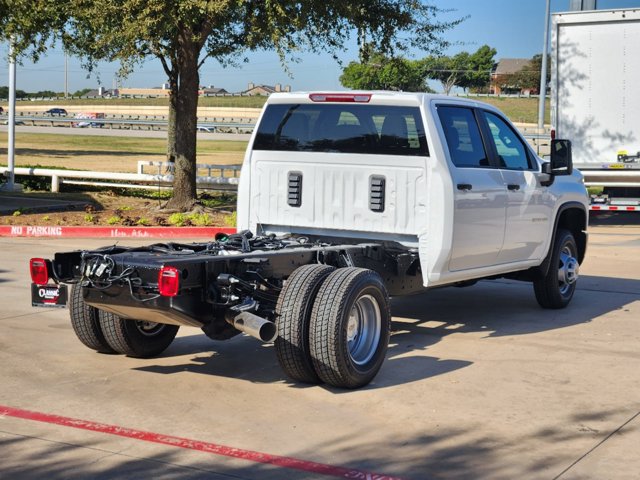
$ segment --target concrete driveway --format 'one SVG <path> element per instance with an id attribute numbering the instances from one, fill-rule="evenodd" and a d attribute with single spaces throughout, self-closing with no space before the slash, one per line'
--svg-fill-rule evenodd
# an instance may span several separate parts
<path id="1" fill-rule="evenodd" d="M 49 256 L 58 251 L 103 245 L 109 241 L 0 238 L 0 413 L 0 477 L 28 479 L 200 478 L 215 479 L 407 478 L 412 479 L 520 478 L 535 479 L 638 479 L 640 466 L 640 225 L 624 225 L 604 220 L 592 228 L 588 254 L 573 304 L 563 311 L 544 311 L 537 307 L 530 284 L 506 281 L 486 281 L 469 288 L 432 290 L 428 294 L 393 300 L 394 329 L 387 361 L 372 385 L 356 392 L 293 384 L 284 377 L 277 364 L 274 350 L 244 335 L 225 342 L 212 342 L 196 329 L 183 328 L 173 345 L 159 358 L 144 360 L 92 353 L 75 338 L 65 310 L 33 309 L 30 304 L 27 260 L 33 256 Z"/>

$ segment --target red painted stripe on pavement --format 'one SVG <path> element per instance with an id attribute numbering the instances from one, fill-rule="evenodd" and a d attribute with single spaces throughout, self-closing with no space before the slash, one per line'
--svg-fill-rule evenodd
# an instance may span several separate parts
<path id="1" fill-rule="evenodd" d="M 214 454 L 220 456 L 236 458 L 251 462 L 272 465 L 280 467 L 347 479 L 374 480 L 401 480 L 400 478 L 353 469 L 269 454 L 260 452 L 168 435 L 164 435 L 150 432 L 56 415 L 42 413 L 0 405 L 0 416 L 5 416 L 102 433 L 154 443 Z"/>
<path id="2" fill-rule="evenodd" d="M 235 233 L 237 229 L 225 227 L 84 227 L 62 226 L 0 226 L 0 236 L 19 237 L 61 237 L 72 238 L 76 237 L 89 238 L 184 238 L 204 237 L 212 238 L 218 233 Z"/>

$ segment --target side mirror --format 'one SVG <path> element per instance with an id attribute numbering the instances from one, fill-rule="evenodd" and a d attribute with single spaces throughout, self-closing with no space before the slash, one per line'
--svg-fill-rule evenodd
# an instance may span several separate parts
<path id="1" fill-rule="evenodd" d="M 551 140 L 551 148 L 550 163 L 543 164 L 543 172 L 553 175 L 571 175 L 573 170 L 571 142 L 569 140 L 557 139 Z"/>

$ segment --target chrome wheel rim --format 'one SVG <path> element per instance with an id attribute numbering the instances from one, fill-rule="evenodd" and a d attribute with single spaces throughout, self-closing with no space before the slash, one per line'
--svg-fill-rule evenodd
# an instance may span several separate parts
<path id="1" fill-rule="evenodd" d="M 363 295 L 357 299 L 351 310 L 347 321 L 346 330 L 348 352 L 352 362 L 358 365 L 363 365 L 370 361 L 376 351 L 380 340 L 381 320 L 380 308 L 376 299 L 370 295 Z"/>
<path id="2" fill-rule="evenodd" d="M 573 252 L 569 245 L 564 245 L 560 254 L 558 276 L 559 291 L 563 296 L 570 292 L 571 288 L 576 282 L 579 276 L 579 263 L 575 257 Z"/>
<path id="3" fill-rule="evenodd" d="M 154 336 L 158 334 L 164 328 L 164 324 L 154 322 L 144 321 L 135 321 L 136 328 L 142 335 L 147 336 Z"/>

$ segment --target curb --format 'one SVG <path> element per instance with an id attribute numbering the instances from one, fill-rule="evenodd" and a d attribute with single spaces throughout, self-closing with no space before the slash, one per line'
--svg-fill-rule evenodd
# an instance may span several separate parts
<path id="1" fill-rule="evenodd" d="M 0 237 L 45 237 L 68 238 L 188 238 L 205 237 L 213 239 L 217 233 L 231 234 L 236 232 L 236 228 L 222 227 L 85 227 L 63 226 L 6 226 L 0 226 Z"/>

